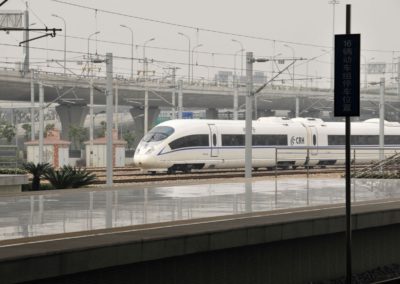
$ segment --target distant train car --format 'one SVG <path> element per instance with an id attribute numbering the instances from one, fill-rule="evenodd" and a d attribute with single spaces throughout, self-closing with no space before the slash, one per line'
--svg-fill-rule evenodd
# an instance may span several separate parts
<path id="1" fill-rule="evenodd" d="M 212 168 L 244 168 L 245 138 L 245 120 L 194 120 L 172 120 L 161 123 L 148 132 L 138 145 L 134 157 L 134 164 L 145 171 L 152 172 L 167 171 L 171 173 L 177 171 L 189 172 L 193 169 Z M 252 168 L 271 168 L 277 166 L 283 168 L 302 166 L 328 165 L 344 163 L 345 126 L 343 122 L 325 122 L 320 119 L 308 118 L 297 118 L 291 119 L 279 117 L 263 117 L 253 122 L 252 149 Z M 352 122 L 352 145 L 359 147 L 379 146 L 379 119 L 371 119 L 363 122 Z M 385 146 L 400 147 L 400 124 L 396 122 L 385 122 Z M 373 154 L 368 150 L 360 150 L 357 157 L 359 161 L 369 161 L 380 158 L 377 151 Z"/>

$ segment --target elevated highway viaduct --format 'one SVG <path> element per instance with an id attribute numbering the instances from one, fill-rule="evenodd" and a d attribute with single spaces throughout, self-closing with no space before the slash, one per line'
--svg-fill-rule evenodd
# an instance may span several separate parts
<path id="1" fill-rule="evenodd" d="M 105 78 L 97 77 L 76 76 L 53 73 L 39 72 L 24 74 L 13 69 L 0 69 L 0 100 L 28 102 L 31 100 L 31 82 L 34 86 L 35 99 L 38 103 L 38 83 L 41 82 L 44 86 L 44 98 L 46 103 L 57 103 L 56 109 L 61 121 L 62 129 L 62 138 L 67 139 L 70 125 L 83 125 L 83 121 L 89 112 L 91 82 L 92 80 L 94 105 L 105 105 Z M 207 118 L 217 118 L 218 110 L 235 110 L 234 103 L 234 96 L 235 90 L 232 86 L 187 84 L 183 81 L 182 90 L 182 104 L 179 105 L 179 91 L 177 85 L 169 81 L 155 81 L 141 82 L 114 78 L 114 97 L 118 96 L 118 104 L 129 106 L 135 122 L 135 131 L 139 134 L 143 133 L 143 115 L 145 104 L 144 96 L 146 85 L 149 92 L 148 109 L 149 126 L 153 124 L 161 109 L 174 109 L 178 111 L 180 106 L 184 109 L 205 109 Z M 296 97 L 299 96 L 299 104 L 300 116 L 307 116 L 320 117 L 322 112 L 331 113 L 333 109 L 333 93 L 327 89 L 295 88 L 275 85 L 266 87 L 259 95 L 255 103 L 257 117 L 274 115 L 276 110 L 288 110 L 293 116 L 296 106 Z M 375 117 L 379 114 L 379 86 L 362 91 L 361 99 L 362 115 L 360 119 Z M 390 106 L 387 110 L 387 120 L 400 121 L 399 115 L 400 101 L 397 94 L 397 89 L 392 88 L 385 88 L 386 101 Z M 238 109 L 243 109 L 245 101 L 245 87 L 238 88 Z"/>
<path id="2" fill-rule="evenodd" d="M 1 283 L 17 283 L 31 281 L 30 283 L 175 283 L 310 283 L 316 281 L 335 279 L 345 275 L 345 225 L 344 208 L 340 205 L 329 205 L 325 206 L 281 210 L 185 221 L 180 221 L 73 234 L 67 234 L 0 242 L 0 267 Z M 357 203 L 353 207 L 353 272 L 358 273 L 384 265 L 400 263 L 400 199 L 392 199 Z"/>

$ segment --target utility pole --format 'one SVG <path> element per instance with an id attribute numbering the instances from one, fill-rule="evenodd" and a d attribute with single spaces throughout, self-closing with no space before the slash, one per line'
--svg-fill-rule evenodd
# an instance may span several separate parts
<path id="1" fill-rule="evenodd" d="M 106 159 L 107 165 L 107 186 L 113 186 L 113 164 L 114 163 L 113 156 L 113 137 L 112 133 L 113 125 L 113 82 L 112 83 L 113 77 L 113 57 L 112 53 L 106 53 L 106 71 L 107 75 L 106 88 L 106 104 L 107 126 L 107 144 L 106 149 L 107 155 Z"/>
<path id="2" fill-rule="evenodd" d="M 252 112 L 253 90 L 253 62 L 254 60 L 252 52 L 246 52 L 246 83 L 247 87 L 246 102 L 246 107 L 245 130 L 245 178 L 249 180 L 252 176 Z"/>
<path id="3" fill-rule="evenodd" d="M 237 80 L 234 87 L 234 93 L 233 110 L 233 116 L 234 120 L 238 120 L 238 87 Z"/>
<path id="4" fill-rule="evenodd" d="M 90 77 L 90 98 L 89 117 L 90 121 L 89 122 L 89 141 L 90 145 L 89 158 L 89 165 L 92 166 L 93 166 L 93 150 L 94 130 L 94 105 L 94 96 L 93 91 L 94 93 L 93 86 L 93 77 Z"/>
<path id="5" fill-rule="evenodd" d="M 385 78 L 381 78 L 380 81 L 380 94 L 379 113 L 379 146 L 380 150 L 379 151 L 379 157 L 381 161 L 384 160 L 384 127 L 385 107 L 385 99 L 384 95 L 385 91 Z"/>
<path id="6" fill-rule="evenodd" d="M 43 154 L 44 140 L 44 88 L 42 82 L 39 82 L 39 157 L 38 161 L 39 163 L 43 163 Z"/>
<path id="7" fill-rule="evenodd" d="M 182 80 L 179 80 L 178 83 L 178 119 L 182 119 L 183 100 L 183 92 L 182 87 L 183 83 Z"/>
<path id="8" fill-rule="evenodd" d="M 267 62 L 271 59 L 259 58 L 254 58 L 252 52 L 246 52 L 246 85 L 247 89 L 246 100 L 246 107 L 245 130 L 245 177 L 248 182 L 252 176 L 252 105 L 254 96 L 260 92 L 270 83 L 281 74 L 288 69 L 296 62 L 294 61 L 290 64 L 280 71 L 268 81 L 254 91 L 253 90 L 253 62 Z"/>
<path id="9" fill-rule="evenodd" d="M 172 118 L 175 119 L 176 117 L 176 104 L 175 100 L 176 84 L 176 69 L 178 69 L 179 68 L 176 67 L 172 68 L 172 81 L 173 85 L 172 94 L 172 105 L 173 105 L 171 110 L 172 114 Z"/>
<path id="10" fill-rule="evenodd" d="M 397 71 L 398 73 L 397 78 L 397 90 L 399 98 L 400 96 L 400 57 L 398 57 L 398 62 Z"/>
<path id="11" fill-rule="evenodd" d="M 149 101 L 148 92 L 147 78 L 148 66 L 147 58 L 144 58 L 144 77 L 145 83 L 144 81 L 145 86 L 145 90 L 144 107 L 144 135 L 146 135 L 148 131 L 148 110 L 149 106 L 148 101 Z"/>
<path id="12" fill-rule="evenodd" d="M 25 41 L 24 48 L 24 63 L 23 70 L 24 74 L 27 74 L 29 71 L 30 60 L 29 57 L 30 57 L 29 52 L 29 18 L 28 5 L 26 2 L 26 9 L 28 9 L 24 12 L 24 16 L 25 24 L 24 22 L 25 29 L 23 39 Z"/>
<path id="13" fill-rule="evenodd" d="M 119 101 L 118 86 L 118 82 L 116 80 L 115 87 L 115 115 L 116 113 L 115 128 L 118 135 L 119 123 L 119 111 L 118 107 Z"/>
<path id="14" fill-rule="evenodd" d="M 31 109 L 30 111 L 31 115 L 31 141 L 35 140 L 35 98 L 34 79 L 34 72 L 35 71 L 31 70 L 31 83 L 30 81 L 31 87 Z"/>
<path id="15" fill-rule="evenodd" d="M 176 119 L 176 96 L 175 98 L 177 86 L 176 85 L 176 70 L 180 68 L 178 67 L 167 67 L 169 68 L 164 68 L 172 71 L 172 87 L 171 102 L 172 106 L 171 111 L 171 119 Z"/>

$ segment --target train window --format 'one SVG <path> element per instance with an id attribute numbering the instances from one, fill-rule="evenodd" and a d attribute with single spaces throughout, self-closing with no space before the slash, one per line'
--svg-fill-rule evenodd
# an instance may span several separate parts
<path id="1" fill-rule="evenodd" d="M 243 135 L 228 134 L 224 134 L 223 136 L 222 134 L 222 146 L 244 146 L 245 144 L 245 136 Z"/>
<path id="2" fill-rule="evenodd" d="M 316 144 L 317 140 L 315 133 L 313 136 L 313 145 L 315 146 L 317 143 Z"/>
<path id="3" fill-rule="evenodd" d="M 384 140 L 385 144 L 390 145 L 400 145 L 400 136 L 398 135 L 388 135 L 384 137 Z"/>
<path id="4" fill-rule="evenodd" d="M 287 145 L 287 135 L 253 135 L 252 138 L 252 145 L 255 146 L 268 146 L 283 145 Z M 245 144 L 245 135 L 224 134 L 226 135 L 222 135 L 222 145 L 225 146 L 244 146 Z"/>
<path id="5" fill-rule="evenodd" d="M 209 136 L 207 135 L 191 135 L 183 137 L 182 137 L 175 140 L 170 143 L 169 145 L 171 149 L 175 149 L 193 147 L 205 146 L 209 146 Z"/>
<path id="6" fill-rule="evenodd" d="M 216 134 L 212 134 L 214 135 L 212 136 L 213 138 L 213 142 L 212 140 L 213 146 L 215 146 L 217 145 L 217 139 Z"/>
<path id="7" fill-rule="evenodd" d="M 159 126 L 154 128 L 149 132 L 146 135 L 143 139 L 144 142 L 149 142 L 160 141 L 165 139 L 171 135 L 174 131 L 174 128 L 167 126 Z"/>
<path id="8" fill-rule="evenodd" d="M 253 146 L 273 146 L 277 145 L 281 146 L 284 145 L 288 145 L 287 142 L 287 135 L 253 135 L 252 138 L 252 142 Z"/>
<path id="9" fill-rule="evenodd" d="M 351 144 L 354 145 L 379 145 L 379 136 L 377 135 L 354 135 L 352 136 L 351 137 Z M 328 145 L 345 145 L 345 136 L 343 135 L 329 135 L 328 138 Z M 396 136 L 394 134 L 391 138 L 391 136 L 385 136 L 385 144 L 396 144 L 400 143 L 400 136 Z"/>
<path id="10" fill-rule="evenodd" d="M 345 136 L 341 135 L 328 135 L 328 145 L 345 145 Z"/>

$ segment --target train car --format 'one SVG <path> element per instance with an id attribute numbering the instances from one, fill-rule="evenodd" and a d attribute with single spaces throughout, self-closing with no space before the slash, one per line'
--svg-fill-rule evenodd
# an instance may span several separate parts
<path id="1" fill-rule="evenodd" d="M 190 120 L 172 120 L 161 123 L 148 132 L 139 144 L 135 152 L 134 159 L 135 165 L 148 172 L 153 172 L 167 171 L 171 173 L 178 171 L 188 172 L 193 169 L 212 168 L 244 168 L 245 138 L 245 120 L 206 120 L 192 119 Z M 276 166 L 284 168 L 303 166 L 321 166 L 344 163 L 345 126 L 343 122 L 325 122 L 320 119 L 312 118 L 297 118 L 291 119 L 280 117 L 263 117 L 253 122 L 252 149 L 252 168 L 271 168 Z M 371 155 L 370 146 L 379 146 L 379 119 L 371 119 L 363 122 L 352 122 L 352 145 L 358 148 L 358 161 L 369 161 L 378 159 L 380 154 L 376 151 Z M 400 124 L 396 122 L 385 122 L 385 146 L 400 147 Z M 393 152 L 384 152 L 388 155 Z"/>

